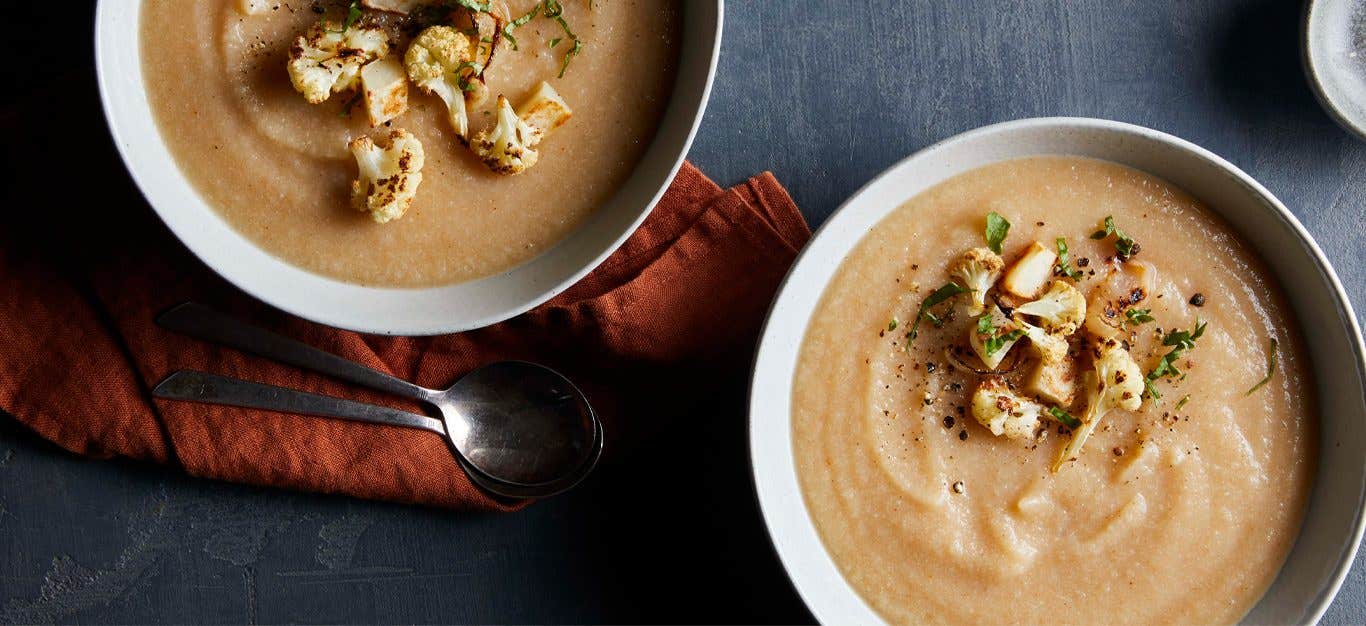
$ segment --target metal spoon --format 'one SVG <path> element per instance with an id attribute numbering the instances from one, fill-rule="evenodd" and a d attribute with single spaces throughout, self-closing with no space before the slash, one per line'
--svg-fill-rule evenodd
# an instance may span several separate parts
<path id="1" fill-rule="evenodd" d="M 427 430 L 444 436 L 446 432 L 442 420 L 380 406 L 191 370 L 180 370 L 165 378 L 153 391 L 155 397 L 313 415 Z M 555 481 L 534 485 L 520 485 L 497 480 L 475 469 L 452 446 L 452 452 L 473 483 L 495 494 L 515 498 L 543 497 L 556 494 L 574 486 L 592 470 L 598 457 L 597 452 L 579 469 Z M 595 420 L 593 448 L 600 452 L 602 444 L 601 424 Z"/>
<path id="2" fill-rule="evenodd" d="M 558 492 L 578 482 L 594 465 L 602 450 L 601 426 L 582 392 L 554 370 L 535 364 L 513 361 L 491 363 L 473 371 L 445 390 L 434 390 L 412 384 L 307 345 L 245 323 L 193 302 L 169 310 L 156 320 L 166 328 L 364 386 L 423 402 L 438 409 L 442 420 L 314 394 L 303 394 L 313 401 L 309 406 L 282 409 L 427 429 L 444 435 L 474 480 L 495 493 L 519 497 Z M 243 402 L 243 391 L 272 394 L 303 392 L 249 382 L 215 377 L 218 392 L 207 395 L 203 387 L 184 383 L 203 383 L 205 375 L 196 373 L 200 378 L 169 385 L 175 375 L 157 387 L 158 395 L 176 393 L 173 397 L 203 401 L 272 408 Z M 315 410 L 320 399 L 349 404 L 353 414 L 342 415 Z M 358 408 L 382 409 L 382 413 L 367 412 Z"/>

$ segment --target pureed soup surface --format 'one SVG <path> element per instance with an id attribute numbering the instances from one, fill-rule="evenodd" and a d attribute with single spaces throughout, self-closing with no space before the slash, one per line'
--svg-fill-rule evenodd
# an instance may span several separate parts
<path id="1" fill-rule="evenodd" d="M 550 49 L 548 40 L 565 37 L 559 26 L 542 17 L 515 30 L 520 50 L 500 47 L 486 75 L 491 98 L 470 113 L 471 135 L 492 123 L 497 94 L 504 94 L 517 106 L 543 80 L 550 82 L 573 110 L 573 118 L 539 144 L 540 162 L 520 176 L 495 176 L 468 150 L 457 143 L 442 100 L 409 84 L 409 110 L 391 123 L 415 134 L 425 148 L 424 179 L 405 217 L 380 226 L 350 206 L 349 187 L 358 170 L 347 144 L 354 136 L 387 132 L 370 128 L 362 106 L 343 117 L 350 93 L 334 94 L 322 104 L 310 105 L 291 85 L 286 69 L 288 47 L 297 35 L 320 20 L 312 6 L 325 6 L 334 21 L 346 12 L 334 2 L 278 0 L 279 9 L 251 17 L 238 12 L 236 0 L 145 0 L 141 15 L 142 58 L 147 92 L 162 136 L 181 169 L 198 191 L 231 225 L 269 253 L 318 274 L 367 285 L 416 287 L 463 282 L 506 270 L 537 255 L 561 240 L 624 183 L 651 142 L 670 95 L 678 57 L 680 8 L 673 0 L 597 0 L 590 10 L 585 0 L 563 0 L 564 18 L 585 45 L 557 79 L 567 42 Z M 507 1 L 512 15 L 523 15 L 538 3 L 534 0 Z M 403 55 L 407 39 L 392 43 L 390 55 Z"/>
<path id="2" fill-rule="evenodd" d="M 1184 193 L 1151 176 L 1107 162 L 1068 157 L 1037 157 L 995 164 L 957 176 L 910 200 L 874 227 L 844 261 L 809 323 L 794 382 L 794 445 L 804 499 L 827 548 L 851 585 L 885 618 L 896 623 L 1232 623 L 1247 613 L 1271 583 L 1296 536 L 1315 466 L 1317 421 L 1305 374 L 1306 358 L 1294 319 L 1264 267 L 1230 230 Z M 968 332 L 967 295 L 934 311 L 956 311 L 941 329 L 925 322 L 908 352 L 905 333 L 923 299 L 949 279 L 949 266 L 965 249 L 982 246 L 986 213 L 997 211 L 1012 223 L 1003 251 L 1007 266 L 1034 239 L 1053 247 L 1056 237 L 1067 237 L 1073 265 L 1087 258 L 1079 290 L 1085 294 L 1104 281 L 1115 239 L 1089 240 L 1105 215 L 1141 245 L 1134 258 L 1156 269 L 1152 293 L 1140 304 L 1156 321 L 1130 327 L 1133 358 L 1146 374 L 1168 350 L 1159 334 L 1193 327 L 1197 314 L 1208 329 L 1177 362 L 1188 377 L 1156 380 L 1161 400 L 1144 399 L 1140 410 L 1108 412 L 1076 460 L 1054 474 L 1049 469 L 1070 433 L 1049 420 L 1044 438 L 1030 442 L 996 437 L 974 419 L 969 400 L 981 377 L 944 354 Z M 1246 395 L 1265 376 L 1271 337 L 1279 340 L 1278 370 L 1265 387 Z M 1196 292 L 1204 296 L 1203 308 L 1188 303 Z M 972 366 L 972 352 L 958 360 Z"/>

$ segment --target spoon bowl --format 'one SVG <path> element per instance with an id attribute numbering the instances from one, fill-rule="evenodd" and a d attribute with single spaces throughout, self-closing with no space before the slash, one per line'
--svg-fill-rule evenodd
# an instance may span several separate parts
<path id="1" fill-rule="evenodd" d="M 517 499 L 547 497 L 563 492 L 577 485 L 595 468 L 603 447 L 603 434 L 600 422 L 595 421 L 592 450 L 585 462 L 579 469 L 552 482 L 533 485 L 527 485 L 503 482 L 484 474 L 470 464 L 459 453 L 455 455 L 471 481 L 484 490 L 502 496 Z"/>
<path id="2" fill-rule="evenodd" d="M 447 437 L 468 464 L 485 476 L 509 484 L 527 486 L 550 484 L 573 474 L 593 457 L 600 446 L 595 414 L 584 396 L 572 382 L 550 368 L 522 361 L 504 361 L 485 365 L 467 374 L 448 389 L 431 397 L 430 401 L 442 414 Z"/>

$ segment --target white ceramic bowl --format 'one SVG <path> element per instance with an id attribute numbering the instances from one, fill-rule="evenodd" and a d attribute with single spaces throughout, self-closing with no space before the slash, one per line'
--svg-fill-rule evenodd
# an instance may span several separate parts
<path id="1" fill-rule="evenodd" d="M 270 255 L 236 232 L 203 200 L 179 170 L 157 131 L 144 88 L 138 32 L 140 10 L 129 0 L 100 0 L 96 17 L 96 62 L 99 86 L 112 136 L 136 184 L 169 228 L 199 258 L 233 284 L 265 302 L 296 315 L 331 326 L 373 333 L 412 335 L 442 334 L 482 327 L 515 316 L 547 300 L 578 281 L 619 246 L 645 218 L 672 181 L 682 163 L 705 111 L 720 51 L 725 0 L 690 0 L 685 3 L 680 64 L 672 98 L 653 142 L 625 185 L 565 240 L 534 259 L 505 272 L 470 282 L 441 287 L 410 289 L 362 287 L 313 274 Z"/>
<path id="2" fill-rule="evenodd" d="M 1321 104 L 1335 121 L 1361 138 L 1366 139 L 1366 47 L 1356 43 L 1357 29 L 1366 23 L 1366 13 L 1354 14 L 1366 10 L 1361 3 L 1350 0 L 1314 0 L 1305 4 L 1302 27 L 1302 60 L 1307 78 Z"/>
<path id="3" fill-rule="evenodd" d="M 843 578 L 822 543 L 805 506 L 796 475 L 791 430 L 791 386 L 801 341 L 815 307 L 842 260 L 872 227 L 909 198 L 954 175 L 993 162 L 1030 155 L 1065 154 L 1109 160 L 1154 174 L 1188 191 L 1224 217 L 1266 261 L 1287 293 L 1304 328 L 1319 398 L 1321 429 L 1319 468 L 1301 533 L 1278 578 L 1245 620 L 1254 623 L 1312 623 L 1320 617 L 1333 598 L 1351 564 L 1363 532 L 1362 509 L 1366 491 L 1366 353 L 1346 294 L 1324 255 L 1294 216 L 1267 190 L 1232 164 L 1193 144 L 1158 131 L 1117 122 L 1072 118 L 1042 118 L 1007 122 L 968 132 L 930 147 L 898 163 L 857 192 L 819 230 L 787 276 L 768 317 L 754 367 L 750 403 L 750 446 L 756 491 L 773 543 L 797 590 L 820 622 L 838 624 L 883 622 Z"/>

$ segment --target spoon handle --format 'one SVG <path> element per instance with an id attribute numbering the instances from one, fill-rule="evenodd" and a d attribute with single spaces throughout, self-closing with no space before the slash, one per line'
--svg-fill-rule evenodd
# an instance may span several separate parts
<path id="1" fill-rule="evenodd" d="M 236 348 L 243 351 L 377 390 L 421 401 L 429 401 L 432 395 L 431 391 L 333 354 L 241 321 L 194 302 L 187 302 L 170 309 L 157 318 L 157 323 L 165 328 L 204 340 Z"/>
<path id="2" fill-rule="evenodd" d="M 395 409 L 327 396 L 191 370 L 180 370 L 167 377 L 152 390 L 155 397 L 343 419 L 347 420 L 422 429 L 445 435 L 444 428 L 440 420 Z"/>

